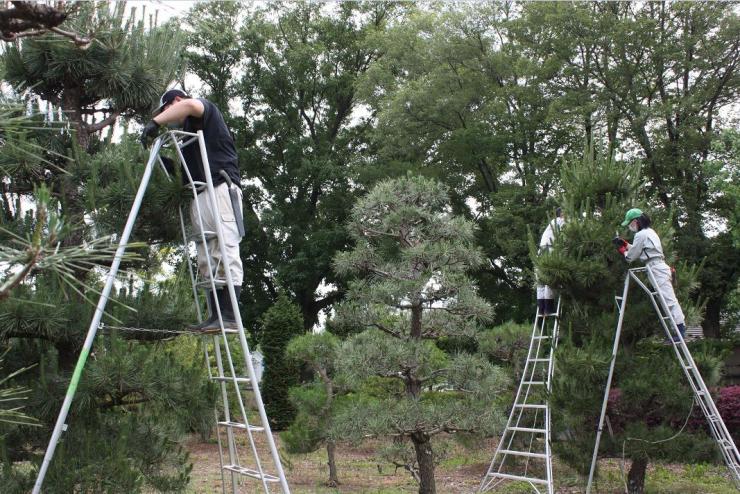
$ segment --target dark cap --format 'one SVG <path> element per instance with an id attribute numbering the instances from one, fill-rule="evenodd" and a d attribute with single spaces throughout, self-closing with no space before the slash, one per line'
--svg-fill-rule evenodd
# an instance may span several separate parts
<path id="1" fill-rule="evenodd" d="M 172 103 L 176 97 L 189 98 L 189 96 L 184 91 L 177 89 L 170 89 L 163 94 L 160 99 L 160 106 L 154 111 L 154 115 L 161 113 L 164 109 L 164 107 Z"/>

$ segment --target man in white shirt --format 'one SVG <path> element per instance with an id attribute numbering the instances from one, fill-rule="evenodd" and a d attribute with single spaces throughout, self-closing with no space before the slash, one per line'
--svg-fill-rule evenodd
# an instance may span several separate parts
<path id="1" fill-rule="evenodd" d="M 551 250 L 556 235 L 565 223 L 565 218 L 561 207 L 556 208 L 556 217 L 550 221 L 541 237 L 538 254 L 540 255 Z M 540 284 L 538 280 L 536 289 L 537 291 L 537 306 L 541 315 L 551 315 L 556 313 L 557 309 L 555 305 L 556 292 L 549 286 Z"/>

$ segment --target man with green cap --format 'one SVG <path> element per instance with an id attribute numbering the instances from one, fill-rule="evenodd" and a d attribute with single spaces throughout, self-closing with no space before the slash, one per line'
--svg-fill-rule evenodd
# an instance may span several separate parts
<path id="1" fill-rule="evenodd" d="M 622 226 L 626 226 L 635 234 L 632 244 L 618 236 L 613 240 L 619 251 L 629 263 L 639 259 L 650 268 L 656 282 L 655 290 L 661 293 L 682 337 L 685 337 L 685 317 L 676 297 L 672 283 L 672 271 L 665 261 L 661 242 L 656 232 L 650 226 L 652 221 L 641 209 L 633 208 L 626 212 Z"/>

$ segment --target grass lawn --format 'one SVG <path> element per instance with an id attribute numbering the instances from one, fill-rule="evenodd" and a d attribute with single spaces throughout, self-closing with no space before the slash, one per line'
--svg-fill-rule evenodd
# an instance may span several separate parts
<path id="1" fill-rule="evenodd" d="M 341 484 L 337 489 L 324 486 L 329 473 L 324 449 L 307 455 L 286 455 L 283 463 L 292 494 L 324 494 L 347 493 L 387 494 L 417 493 L 417 485 L 408 472 L 376 460 L 373 453 L 377 442 L 369 441 L 360 447 L 338 446 L 337 451 L 337 468 Z M 648 471 L 646 494 L 737 494 L 725 466 L 719 465 L 651 464 Z M 437 492 L 442 493 L 474 493 L 488 466 L 495 447 L 495 440 L 490 440 L 480 449 L 468 450 L 458 446 L 436 469 Z M 221 475 L 219 471 L 218 447 L 215 441 L 204 443 L 191 438 L 187 446 L 194 464 L 188 494 L 221 494 Z M 621 460 L 605 459 L 600 462 L 601 476 L 595 492 L 602 494 L 620 494 L 624 492 Z M 585 492 L 585 480 L 556 460 L 553 467 L 556 480 L 556 492 L 572 494 Z M 529 486 L 510 484 L 497 488 L 495 492 L 508 494 L 533 492 Z M 257 480 L 243 478 L 239 492 L 248 493 L 263 492 Z M 263 461 L 267 472 L 272 473 L 274 469 L 265 447 Z M 243 464 L 251 455 L 247 448 L 240 449 Z"/>

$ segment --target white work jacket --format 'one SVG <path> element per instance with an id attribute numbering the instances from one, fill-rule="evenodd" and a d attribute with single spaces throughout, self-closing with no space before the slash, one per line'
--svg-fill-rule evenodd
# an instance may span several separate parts
<path id="1" fill-rule="evenodd" d="M 539 253 L 547 252 L 551 249 L 555 238 L 555 232 L 560 230 L 565 222 L 564 218 L 555 218 L 550 222 L 542 235 L 539 245 Z"/>
<path id="2" fill-rule="evenodd" d="M 635 234 L 632 244 L 628 244 L 628 249 L 624 254 L 627 261 L 632 262 L 638 259 L 645 262 L 652 260 L 663 260 L 664 256 L 662 246 L 660 239 L 654 230 L 650 228 L 644 228 Z"/>

